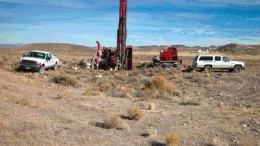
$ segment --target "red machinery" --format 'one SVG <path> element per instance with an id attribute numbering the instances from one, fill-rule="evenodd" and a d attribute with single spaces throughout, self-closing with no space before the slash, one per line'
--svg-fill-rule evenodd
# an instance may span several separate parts
<path id="1" fill-rule="evenodd" d="M 103 48 L 101 52 L 100 45 L 101 44 L 97 41 L 98 46 L 97 53 L 95 59 L 95 63 L 98 68 L 107 69 L 117 69 L 115 68 L 127 70 L 132 70 L 132 47 L 128 47 L 126 46 L 127 28 L 126 29 L 127 23 L 127 0 L 120 0 L 120 6 L 119 19 L 119 23 L 117 33 L 117 46 L 116 50 L 112 50 L 108 48 Z"/>
<path id="2" fill-rule="evenodd" d="M 172 46 L 171 46 L 166 50 L 161 50 L 160 52 L 160 56 L 158 57 L 159 56 L 154 56 L 153 58 L 153 62 L 155 66 L 157 66 L 161 65 L 165 68 L 168 68 L 172 66 L 176 66 L 179 70 L 180 67 L 180 64 L 182 64 L 182 59 L 178 57 L 178 52 L 177 48 L 176 48 Z"/>

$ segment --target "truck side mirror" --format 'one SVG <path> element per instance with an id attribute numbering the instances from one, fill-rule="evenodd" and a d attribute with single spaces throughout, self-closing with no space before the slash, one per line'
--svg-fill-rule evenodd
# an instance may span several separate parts
<path id="1" fill-rule="evenodd" d="M 23 57 L 25 57 L 25 54 L 23 54 Z"/>

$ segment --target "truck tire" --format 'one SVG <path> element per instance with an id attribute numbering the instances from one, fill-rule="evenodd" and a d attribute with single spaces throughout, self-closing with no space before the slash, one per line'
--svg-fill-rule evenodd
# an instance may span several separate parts
<path id="1" fill-rule="evenodd" d="M 41 66 L 41 67 L 38 72 L 41 74 L 43 74 L 45 70 L 45 66 Z"/>
<path id="2" fill-rule="evenodd" d="M 211 66 L 208 65 L 204 67 L 204 71 L 207 72 L 211 72 L 212 69 Z"/>
<path id="3" fill-rule="evenodd" d="M 17 70 L 15 71 L 20 72 L 24 70 L 20 67 L 19 67 L 15 69 Z"/>
<path id="4" fill-rule="evenodd" d="M 57 70 L 58 68 L 57 62 L 52 68 L 53 70 Z"/>
<path id="5" fill-rule="evenodd" d="M 238 73 L 239 72 L 241 71 L 241 67 L 239 66 L 235 66 L 234 68 L 234 72 Z"/>

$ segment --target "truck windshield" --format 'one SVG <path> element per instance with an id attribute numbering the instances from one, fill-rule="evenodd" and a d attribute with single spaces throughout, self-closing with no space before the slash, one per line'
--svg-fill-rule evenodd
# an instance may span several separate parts
<path id="1" fill-rule="evenodd" d="M 196 56 L 193 60 L 193 62 L 196 62 L 198 58 L 198 56 Z"/>
<path id="2" fill-rule="evenodd" d="M 38 58 L 45 59 L 45 54 L 40 52 L 30 52 L 25 56 L 28 57 L 33 57 Z"/>

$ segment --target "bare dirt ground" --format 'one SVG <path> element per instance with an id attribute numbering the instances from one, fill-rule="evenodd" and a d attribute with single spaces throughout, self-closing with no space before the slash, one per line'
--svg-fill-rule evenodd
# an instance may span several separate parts
<path id="1" fill-rule="evenodd" d="M 86 63 L 94 54 L 94 49 L 78 46 L 54 44 L 36 44 L 13 48 L 0 48 L 0 145 L 105 145 L 118 145 L 133 146 L 140 145 L 161 146 L 166 145 L 166 135 L 173 132 L 178 139 L 171 143 L 180 145 L 225 146 L 231 145 L 244 146 L 260 146 L 260 139 L 260 67 L 260 54 L 248 54 L 244 55 L 233 53 L 229 55 L 246 63 L 246 69 L 238 73 L 217 71 L 206 74 L 205 72 L 167 71 L 160 68 L 149 68 L 141 67 L 143 63 L 150 63 L 153 55 L 158 55 L 158 49 L 136 49 L 134 53 L 134 61 L 135 67 L 133 71 L 123 71 L 119 72 L 92 70 L 78 67 L 77 71 L 71 68 L 78 65 L 83 58 Z M 61 59 L 63 66 L 58 71 L 47 70 L 43 76 L 33 72 L 18 72 L 14 69 L 20 57 L 31 49 L 51 51 Z M 196 54 L 195 50 L 181 50 L 180 54 L 185 64 L 189 65 Z M 127 110 L 131 107 L 135 107 L 141 109 L 143 113 L 138 121 L 129 119 Z M 116 124 L 113 128 L 108 128 L 108 123 Z M 150 86 L 154 84 L 162 86 Z"/>

